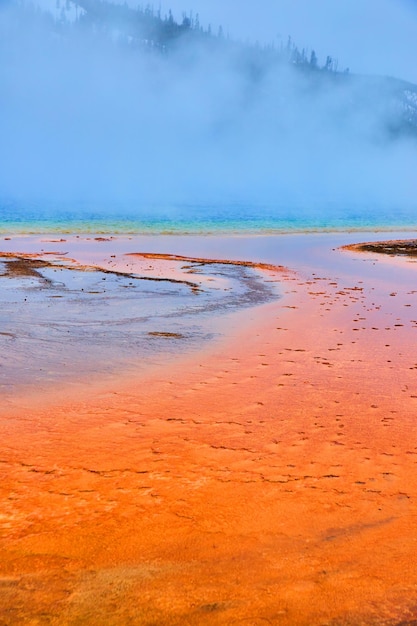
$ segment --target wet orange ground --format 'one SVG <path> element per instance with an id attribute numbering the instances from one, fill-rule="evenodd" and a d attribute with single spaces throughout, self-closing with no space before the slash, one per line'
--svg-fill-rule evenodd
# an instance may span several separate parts
<path id="1" fill-rule="evenodd" d="M 286 298 L 235 317 L 234 331 L 222 343 L 144 378 L 115 380 L 104 388 L 70 386 L 59 393 L 17 396 L 1 407 L 1 532 L 0 625 L 224 625 L 341 626 L 417 624 L 417 384 L 417 291 L 400 284 L 376 289 L 358 275 L 350 280 L 334 278 L 330 268 L 328 274 L 283 272 L 281 279 Z"/>

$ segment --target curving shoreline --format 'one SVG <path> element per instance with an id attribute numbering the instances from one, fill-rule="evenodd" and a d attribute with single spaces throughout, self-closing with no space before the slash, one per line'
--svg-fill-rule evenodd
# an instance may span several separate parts
<path id="1" fill-rule="evenodd" d="M 199 349 L 209 340 L 221 335 L 222 316 L 279 298 L 272 279 L 285 270 L 275 266 L 242 261 L 231 261 L 139 252 L 115 255 L 90 263 L 78 260 L 71 254 L 49 250 L 28 253 L 0 252 L 1 312 L 0 391 L 8 390 L 14 394 L 21 385 L 41 386 L 112 374 L 117 371 L 145 371 L 155 361 L 161 363 L 179 353 Z"/>

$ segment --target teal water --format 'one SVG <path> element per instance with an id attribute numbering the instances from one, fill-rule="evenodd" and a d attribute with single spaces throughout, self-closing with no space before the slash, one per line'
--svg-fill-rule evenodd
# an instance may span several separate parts
<path id="1" fill-rule="evenodd" d="M 139 205 L 134 203 L 57 203 L 51 202 L 23 203 L 11 202 L 0 202 L 0 234 L 20 233 L 24 234 L 59 233 L 167 234 L 234 233 L 250 234 L 265 233 L 306 232 L 364 230 L 417 230 L 417 204 L 380 204 L 346 205 L 314 202 L 309 206 L 234 204 L 180 204 L 168 206 Z"/>

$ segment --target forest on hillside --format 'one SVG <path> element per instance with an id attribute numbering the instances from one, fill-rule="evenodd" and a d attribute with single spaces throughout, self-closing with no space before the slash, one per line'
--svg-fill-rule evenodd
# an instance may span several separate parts
<path id="1" fill-rule="evenodd" d="M 150 4 L 133 8 L 126 3 L 121 4 L 98 0 L 56 0 L 54 9 L 49 11 L 43 10 L 35 3 L 30 0 L 9 0 L 8 4 L 15 7 L 17 16 L 24 22 L 42 23 L 58 36 L 67 37 L 80 32 L 102 38 L 106 37 L 114 43 L 134 49 L 146 49 L 167 53 L 185 43 L 244 51 L 253 64 L 286 63 L 308 71 L 339 72 L 338 60 L 329 55 L 320 62 L 314 49 L 298 46 L 289 35 L 286 43 L 274 44 L 244 43 L 230 38 L 221 25 L 213 32 L 211 25 L 203 25 L 198 14 L 184 12 L 181 21 L 175 20 L 171 11 L 164 15 Z M 349 73 L 348 68 L 344 68 L 343 73 Z"/>
<path id="2" fill-rule="evenodd" d="M 289 67 L 307 76 L 309 87 L 329 89 L 329 84 L 345 84 L 358 79 L 350 74 L 349 68 L 339 68 L 339 61 L 329 54 L 323 59 L 319 59 L 314 49 L 300 47 L 289 35 L 287 41 L 279 44 L 265 44 L 243 42 L 232 39 L 220 25 L 214 33 L 210 24 L 205 25 L 198 14 L 184 12 L 180 21 L 175 20 L 171 11 L 164 15 L 150 3 L 133 8 L 126 3 L 116 3 L 103 0 L 56 0 L 54 8 L 48 11 L 41 9 L 33 0 L 7 0 L 6 4 L 13 8 L 16 27 L 30 24 L 33 29 L 39 26 L 47 28 L 51 35 L 64 41 L 82 36 L 101 45 L 106 44 L 131 53 L 144 52 L 168 56 L 179 50 L 202 51 L 207 54 L 229 57 L 233 55 L 236 66 L 255 85 L 276 68 Z M 417 87 L 395 79 L 382 77 L 359 78 L 361 94 L 353 104 L 368 102 L 371 107 L 373 99 L 388 98 L 395 113 L 389 124 L 389 132 L 394 135 L 398 133 L 415 133 L 417 126 Z"/>

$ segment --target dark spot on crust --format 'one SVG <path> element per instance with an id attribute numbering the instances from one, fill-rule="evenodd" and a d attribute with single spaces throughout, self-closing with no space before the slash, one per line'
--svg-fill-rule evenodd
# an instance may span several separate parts
<path id="1" fill-rule="evenodd" d="M 361 252 L 367 252 L 384 254 L 392 256 L 409 256 L 413 257 L 417 256 L 417 239 L 412 239 L 408 240 L 395 240 L 376 242 L 368 242 L 343 246 L 342 249 Z"/>

